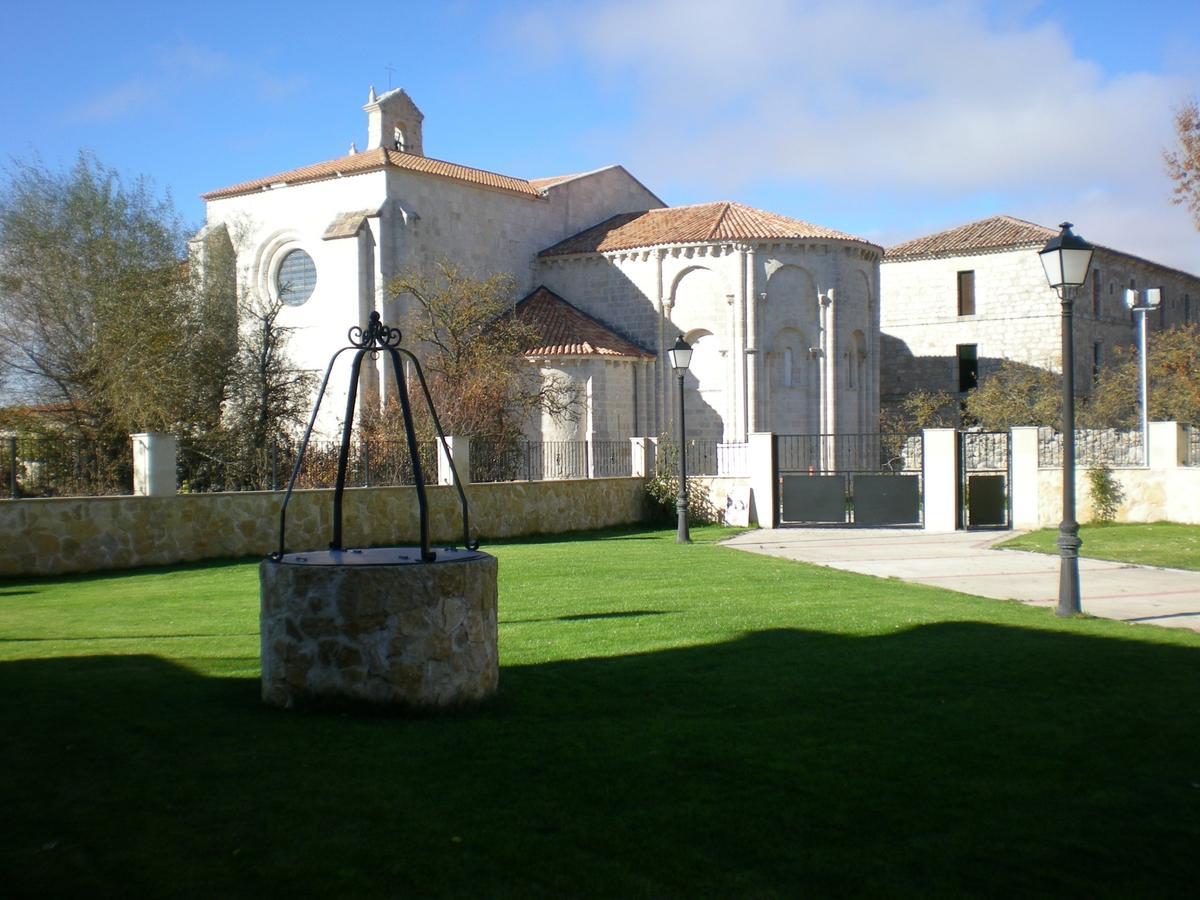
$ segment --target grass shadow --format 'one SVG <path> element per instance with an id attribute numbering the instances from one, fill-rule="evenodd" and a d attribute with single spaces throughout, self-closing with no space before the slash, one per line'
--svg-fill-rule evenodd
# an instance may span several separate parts
<path id="1" fill-rule="evenodd" d="M 1200 876 L 1200 724 L 1191 713 L 1200 701 L 1197 649 L 962 622 L 933 624 L 868 638 L 788 629 L 755 632 L 725 643 L 503 668 L 498 698 L 466 715 L 421 718 L 367 716 L 333 710 L 296 714 L 262 707 L 253 678 L 213 678 L 151 656 L 80 657 L 0 663 L 1 760 L 8 782 L 0 858 L 14 895 L 108 893 L 190 896 L 225 894 L 488 896 L 925 895 L 1190 896 Z"/>

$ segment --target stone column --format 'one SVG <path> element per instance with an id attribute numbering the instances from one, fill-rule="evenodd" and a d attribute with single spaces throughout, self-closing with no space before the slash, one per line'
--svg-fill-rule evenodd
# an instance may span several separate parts
<path id="1" fill-rule="evenodd" d="M 747 408 L 748 419 L 746 425 L 747 435 L 756 432 L 760 426 L 759 413 L 761 406 L 758 387 L 759 383 L 758 312 L 758 295 L 756 291 L 756 267 L 755 252 L 752 246 L 744 245 L 743 253 L 745 261 L 746 346 L 747 364 L 746 378 Z"/>
<path id="2" fill-rule="evenodd" d="M 449 458 L 440 441 L 436 441 L 437 453 L 437 472 L 439 485 L 454 485 L 454 471 L 457 471 L 462 484 L 470 483 L 470 441 L 469 437 L 447 436 L 446 441 L 450 451 Z M 450 464 L 453 460 L 453 470 Z"/>
<path id="3" fill-rule="evenodd" d="M 1035 529 L 1040 527 L 1038 491 L 1038 476 L 1039 428 L 1035 426 L 1021 426 L 1011 428 L 1010 474 L 1009 492 L 1012 512 L 1012 527 L 1016 529 Z"/>
<path id="4" fill-rule="evenodd" d="M 174 435 L 156 432 L 131 434 L 133 462 L 133 492 L 135 496 L 173 496 L 177 489 L 177 440 Z"/>
<path id="5" fill-rule="evenodd" d="M 957 492 L 958 468 L 956 459 L 957 435 L 955 429 L 939 428 L 923 430 L 924 449 L 923 457 L 924 513 L 924 530 L 942 532 L 956 530 L 958 505 Z"/>

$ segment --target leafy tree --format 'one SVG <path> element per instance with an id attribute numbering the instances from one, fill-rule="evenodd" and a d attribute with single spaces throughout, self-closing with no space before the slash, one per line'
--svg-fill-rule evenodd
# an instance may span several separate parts
<path id="1" fill-rule="evenodd" d="M 910 434 L 926 428 L 954 427 L 958 422 L 957 399 L 948 392 L 917 390 L 906 395 L 893 407 L 881 411 L 880 426 L 881 433 L 897 435 Z"/>
<path id="2" fill-rule="evenodd" d="M 1150 420 L 1200 424 L 1200 327 L 1191 324 L 1149 334 L 1147 344 L 1147 361 L 1148 407 Z M 1137 404 L 1139 375 L 1136 348 L 1131 346 L 1114 348 L 1114 363 L 1104 369 L 1080 418 L 1081 424 L 1093 427 L 1135 427 L 1140 419 Z"/>
<path id="3" fill-rule="evenodd" d="M 982 379 L 976 389 L 968 393 L 964 402 L 964 419 L 989 431 L 1002 431 L 1014 426 L 1043 426 L 1058 427 L 1061 422 L 1061 374 L 1012 361 L 1003 361 L 996 372 Z"/>
<path id="4" fill-rule="evenodd" d="M 1200 107 L 1194 97 L 1176 112 L 1175 122 L 1178 142 L 1177 148 L 1163 152 L 1168 173 L 1175 183 L 1174 202 L 1180 205 L 1186 205 L 1192 214 L 1197 228 L 1200 228 Z"/>
<path id="5" fill-rule="evenodd" d="M 406 342 L 416 344 L 441 423 L 448 434 L 459 434 L 489 441 L 497 448 L 517 442 L 530 418 L 544 412 L 556 417 L 576 416 L 580 400 L 574 388 L 553 378 L 543 378 L 540 372 L 521 355 L 525 349 L 538 344 L 540 337 L 536 330 L 513 315 L 516 282 L 509 273 L 497 273 L 481 279 L 470 276 L 449 261 L 441 260 L 430 271 L 410 270 L 395 278 L 389 285 L 390 294 L 412 298 L 411 312 L 402 324 Z M 421 425 L 425 437 L 432 433 L 427 421 Z M 413 411 L 423 410 L 423 403 L 416 403 Z"/>
<path id="6" fill-rule="evenodd" d="M 12 397 L 27 403 L 50 404 L 68 415 L 70 429 L 81 434 L 112 437 L 143 429 L 187 429 L 210 426 L 219 420 L 227 370 L 233 350 L 234 298 L 205 289 L 185 260 L 186 230 L 168 197 L 160 199 L 145 178 L 128 181 L 83 152 L 67 173 L 50 172 L 39 162 L 15 162 L 0 193 L 0 376 Z"/>

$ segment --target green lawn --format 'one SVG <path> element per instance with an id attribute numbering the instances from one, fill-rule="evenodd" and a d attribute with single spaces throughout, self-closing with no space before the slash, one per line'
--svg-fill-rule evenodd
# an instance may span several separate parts
<path id="1" fill-rule="evenodd" d="M 1200 570 L 1200 526 L 1169 523 L 1131 524 L 1117 524 L 1081 525 L 1080 534 L 1083 544 L 1079 554 L 1084 557 L 1171 568 Z M 1004 548 L 1055 554 L 1059 552 L 1055 542 L 1058 535 L 1058 528 L 1040 530 L 1015 537 L 997 546 Z"/>
<path id="2" fill-rule="evenodd" d="M 0 885 L 5 896 L 178 896 L 761 897 L 807 895 L 1194 896 L 1200 871 L 1200 634 L 1091 619 L 1061 620 L 1043 610 L 749 555 L 713 545 L 709 529 L 695 546 L 676 546 L 673 532 L 636 532 L 493 546 L 501 572 L 501 694 L 476 711 L 442 716 L 372 716 L 344 711 L 281 711 L 258 702 L 257 563 L 242 562 L 82 578 L 0 582 Z"/>

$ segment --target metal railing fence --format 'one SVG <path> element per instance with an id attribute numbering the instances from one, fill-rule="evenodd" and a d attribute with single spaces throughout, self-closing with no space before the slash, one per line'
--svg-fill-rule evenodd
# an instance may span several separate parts
<path id="1" fill-rule="evenodd" d="M 179 491 L 185 493 L 261 490 L 279 490 L 286 486 L 291 475 L 299 448 L 297 443 L 280 440 L 262 448 L 244 447 L 222 439 L 187 438 L 179 441 L 177 463 Z M 361 487 L 414 484 L 415 479 L 406 441 L 360 438 L 352 442 L 347 461 L 346 486 Z M 340 441 L 310 441 L 296 483 L 297 489 L 328 488 L 335 486 Z M 424 478 L 427 483 L 437 483 L 436 443 L 426 440 L 417 447 Z"/>
<path id="2" fill-rule="evenodd" d="M 629 476 L 632 472 L 632 448 L 629 440 L 559 441 L 498 441 L 472 437 L 470 444 L 470 481 L 474 483 Z"/>
<path id="3" fill-rule="evenodd" d="M 0 481 L 6 496 L 11 498 L 119 495 L 132 493 L 133 483 L 131 451 L 128 438 L 106 440 L 45 435 L 41 436 L 9 436 L 2 439 L 3 451 L 0 455 Z"/>
<path id="4" fill-rule="evenodd" d="M 858 434 L 821 434 L 777 435 L 778 466 L 780 471 L 818 474 L 828 472 L 922 472 L 924 440 L 921 434 L 862 433 Z"/>

